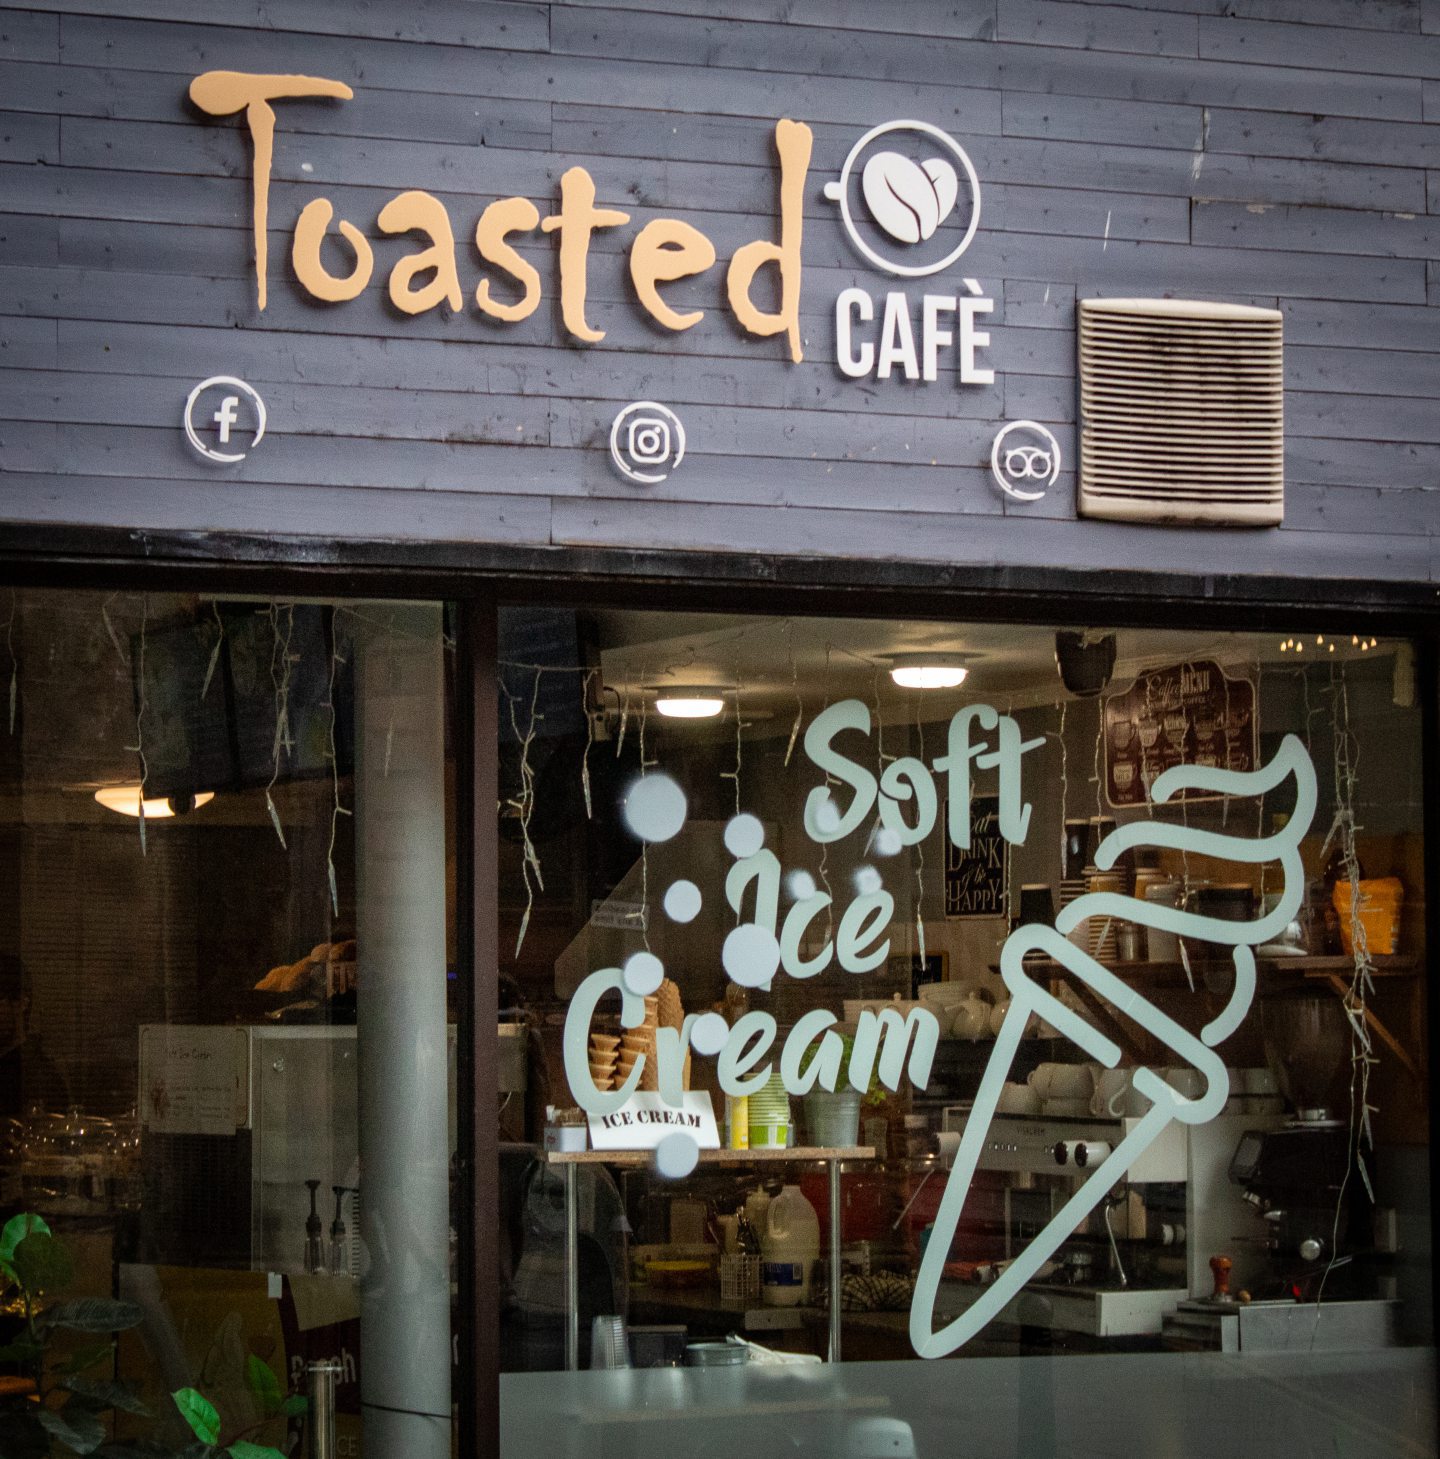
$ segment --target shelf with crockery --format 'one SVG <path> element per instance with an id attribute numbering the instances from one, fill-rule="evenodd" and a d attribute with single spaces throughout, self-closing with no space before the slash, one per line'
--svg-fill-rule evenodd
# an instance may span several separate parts
<path id="1" fill-rule="evenodd" d="M 1348 995 L 1356 974 L 1355 959 L 1349 955 L 1269 954 L 1257 949 L 1256 960 L 1261 980 L 1271 984 L 1288 975 L 1325 985 L 1342 998 Z M 1189 969 L 1177 961 L 1102 961 L 1107 970 L 1119 977 L 1151 980 L 1154 984 L 1187 986 L 1213 968 L 1229 968 L 1228 956 L 1218 960 L 1194 961 Z M 1374 980 L 1410 980 L 1408 1025 L 1414 1031 L 1424 1027 L 1423 986 L 1417 977 L 1423 970 L 1421 958 L 1414 954 L 1377 955 L 1368 960 Z M 1366 1002 L 1362 1012 L 1367 1025 L 1414 1079 L 1422 1078 L 1424 1068 L 1424 1049 L 1418 1044 L 1413 1048 Z M 1037 959 L 1026 964 L 1029 970 L 1058 979 L 1069 971 L 1063 963 Z M 1105 1014 L 1105 1007 L 1088 988 L 1076 988 L 1091 1010 Z M 1144 1052 L 1130 1040 L 1123 1044 L 1138 1056 Z"/>
<path id="2" fill-rule="evenodd" d="M 698 1162 L 703 1165 L 736 1166 L 790 1162 L 843 1162 L 875 1159 L 876 1149 L 870 1146 L 836 1147 L 797 1146 L 793 1147 L 759 1147 L 752 1149 L 701 1149 Z M 605 1164 L 625 1166 L 646 1166 L 655 1158 L 652 1150 L 591 1150 L 580 1151 L 550 1151 L 545 1157 L 551 1165 L 582 1165 Z"/>
<path id="3" fill-rule="evenodd" d="M 1350 975 L 1355 969 L 1354 958 L 1345 955 L 1269 954 L 1256 950 L 1256 963 L 1268 972 L 1291 972 L 1310 978 L 1325 978 Z M 1116 976 L 1136 975 L 1185 976 L 1185 966 L 1178 961 L 1154 961 L 1146 960 L 1114 961 L 1103 957 L 1103 965 Z M 1370 959 L 1372 974 L 1378 978 L 1410 977 L 1420 973 L 1420 959 L 1413 954 L 1376 955 Z M 1037 959 L 1025 961 L 1027 969 L 1061 974 L 1068 971 L 1061 962 Z M 1192 965 L 1193 970 L 1228 964 L 1228 958 L 1204 960 L 1196 959 Z"/>

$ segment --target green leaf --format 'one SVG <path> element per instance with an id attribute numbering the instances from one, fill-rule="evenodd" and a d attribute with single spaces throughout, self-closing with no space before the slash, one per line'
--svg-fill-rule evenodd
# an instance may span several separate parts
<path id="1" fill-rule="evenodd" d="M 81 1373 L 111 1356 L 114 1350 L 114 1344 L 111 1340 L 79 1348 L 65 1361 L 57 1366 L 55 1370 L 58 1374 L 65 1375 Z"/>
<path id="2" fill-rule="evenodd" d="M 288 1418 L 303 1415 L 308 1411 L 308 1398 L 303 1395 L 295 1394 L 285 1398 L 280 1407 L 280 1413 Z"/>
<path id="3" fill-rule="evenodd" d="M 87 1455 L 99 1447 L 107 1437 L 105 1425 L 93 1411 L 73 1398 L 59 1413 L 42 1407 L 37 1412 L 37 1418 L 51 1436 L 80 1455 Z"/>
<path id="4" fill-rule="evenodd" d="M 174 1402 L 194 1434 L 204 1444 L 213 1446 L 218 1442 L 220 1421 L 217 1410 L 197 1389 L 184 1388 L 172 1394 Z"/>
<path id="5" fill-rule="evenodd" d="M 20 1241 L 15 1250 L 13 1264 L 20 1284 L 30 1293 L 44 1292 L 53 1294 L 64 1289 L 73 1278 L 73 1263 L 63 1244 L 47 1233 L 34 1232 Z"/>
<path id="6" fill-rule="evenodd" d="M 283 1399 L 283 1392 L 274 1371 L 261 1359 L 253 1353 L 246 1358 L 246 1381 L 249 1388 L 259 1401 L 266 1416 L 276 1413 Z"/>
<path id="7" fill-rule="evenodd" d="M 36 1213 L 22 1213 L 11 1218 L 0 1231 L 0 1261 L 11 1262 L 18 1246 L 26 1237 L 33 1233 L 48 1235 L 52 1234 L 48 1224 Z"/>
<path id="8" fill-rule="evenodd" d="M 62 1389 L 103 1408 L 114 1408 L 128 1413 L 149 1417 L 151 1412 L 140 1399 L 134 1385 L 126 1382 L 90 1379 L 73 1376 L 62 1379 L 57 1385 Z"/>
<path id="9" fill-rule="evenodd" d="M 37 1324 L 43 1328 L 61 1327 L 76 1331 L 95 1333 L 117 1332 L 138 1326 L 143 1320 L 144 1314 L 139 1306 L 131 1302 L 100 1298 L 85 1298 L 58 1304 L 41 1314 Z"/>
<path id="10" fill-rule="evenodd" d="M 24 1340 L 18 1340 L 0 1347 L 0 1362 L 7 1362 L 25 1363 L 32 1362 L 44 1355 L 45 1350 L 44 1345 Z"/>
<path id="11" fill-rule="evenodd" d="M 225 1451 L 234 1459 L 286 1459 L 281 1451 L 273 1447 L 256 1445 L 247 1441 L 237 1441 Z"/>

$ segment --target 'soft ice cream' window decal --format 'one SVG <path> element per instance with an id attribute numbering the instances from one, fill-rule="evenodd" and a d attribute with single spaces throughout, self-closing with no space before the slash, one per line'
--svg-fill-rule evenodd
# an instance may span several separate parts
<path id="1" fill-rule="evenodd" d="M 1110 892 L 1086 894 L 1064 908 L 1054 926 L 1023 924 L 1006 940 L 999 965 L 1011 999 L 945 1186 L 915 1287 L 910 1324 L 911 1345 L 922 1358 L 951 1354 L 987 1325 L 1020 1291 L 1172 1121 L 1203 1125 L 1223 1109 L 1228 1093 L 1228 1070 L 1213 1049 L 1241 1026 L 1257 986 L 1253 947 L 1276 937 L 1296 915 L 1305 891 L 1299 848 L 1317 810 L 1315 770 L 1299 738 L 1287 734 L 1270 765 L 1249 773 L 1193 764 L 1174 767 L 1155 780 L 1151 800 L 1160 805 L 1188 791 L 1235 796 L 1266 795 L 1293 775 L 1296 808 L 1283 829 L 1269 837 L 1249 838 L 1146 819 L 1129 823 L 1107 836 L 1094 853 L 1100 870 L 1139 845 L 1257 865 L 1278 860 L 1284 883 L 1278 905 L 1258 919 L 1235 923 Z M 1153 1104 L 1003 1274 L 963 1315 L 935 1331 L 935 1306 L 944 1267 L 1000 1095 L 1032 1014 L 1106 1068 L 1118 1066 L 1121 1048 L 1030 976 L 1022 960 L 1035 951 L 1054 961 L 1203 1076 L 1203 1093 L 1188 1099 L 1147 1066 L 1135 1069 L 1132 1086 Z M 962 849 L 969 841 L 974 768 L 997 771 L 1000 834 L 1014 845 L 1025 843 L 1032 812 L 1022 793 L 1022 757 L 1043 743 L 1024 739 L 1017 721 L 987 705 L 966 705 L 949 722 L 945 751 L 928 764 L 910 755 L 891 761 L 879 776 L 832 743 L 843 731 L 871 734 L 870 709 L 857 699 L 831 705 L 810 724 L 804 737 L 805 754 L 827 779 L 807 797 L 803 819 L 806 837 L 823 846 L 878 820 L 904 846 L 924 841 L 944 816 L 947 839 Z M 855 974 L 882 964 L 889 952 L 895 900 L 874 870 L 843 910 L 813 886 L 780 917 L 780 886 L 797 884 L 764 841 L 766 828 L 752 816 L 738 816 L 726 830 L 725 847 L 732 859 L 723 894 L 738 918 L 753 886 L 752 914 L 729 931 L 719 957 L 729 979 L 743 986 L 765 988 L 780 974 L 802 980 L 832 964 Z M 1121 919 L 1231 949 L 1236 981 L 1225 1009 L 1195 1036 L 1066 937 L 1090 917 Z M 752 1009 L 727 1029 L 714 1013 L 662 1030 L 654 1051 L 659 1092 L 669 1105 L 681 1105 L 686 1051 L 717 1059 L 718 1086 L 732 1097 L 755 1093 L 769 1079 L 779 1027 L 771 1013 Z M 616 1111 L 640 1084 L 644 1053 L 617 1090 L 601 1092 L 591 1077 L 587 1056 L 591 1020 L 602 997 L 620 992 L 622 1027 L 635 1029 L 645 1020 L 645 997 L 664 970 L 649 956 L 591 973 L 577 989 L 567 1012 L 563 1049 L 567 1079 L 578 1104 L 597 1116 Z M 933 1013 L 919 1007 L 902 1019 L 894 1010 L 860 1014 L 847 1076 L 862 1091 L 873 1073 L 891 1091 L 905 1078 L 922 1090 L 928 1082 L 940 1031 Z M 834 1014 L 820 1007 L 801 1016 L 778 1050 L 779 1076 L 790 1094 L 837 1087 L 843 1060 Z M 651 771 L 633 785 L 623 810 L 631 831 L 648 843 L 665 843 L 679 833 L 689 813 L 683 789 L 661 771 Z M 684 925 L 707 892 L 679 881 L 661 893 L 667 916 Z M 835 932 L 816 953 L 808 940 L 833 917 Z M 833 792 L 850 791 L 843 811 Z"/>

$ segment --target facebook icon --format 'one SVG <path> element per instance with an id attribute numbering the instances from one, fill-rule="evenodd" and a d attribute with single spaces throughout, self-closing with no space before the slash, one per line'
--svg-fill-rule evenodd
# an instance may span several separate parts
<path id="1" fill-rule="evenodd" d="M 218 437 L 221 444 L 229 444 L 231 427 L 237 422 L 238 396 L 225 396 L 219 409 L 212 418 L 218 426 Z"/>
<path id="2" fill-rule="evenodd" d="M 194 450 L 208 460 L 224 464 L 239 463 L 263 439 L 266 427 L 266 408 L 259 394 L 247 383 L 235 377 L 213 376 L 196 385 L 186 400 L 183 420 L 186 437 Z M 197 419 L 205 423 L 203 436 L 196 424 Z M 208 395 L 203 407 L 200 400 Z M 211 412 L 211 402 L 218 402 Z"/>

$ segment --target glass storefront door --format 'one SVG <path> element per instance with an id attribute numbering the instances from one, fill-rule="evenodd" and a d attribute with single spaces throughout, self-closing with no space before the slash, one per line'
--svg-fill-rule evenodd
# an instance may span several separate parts
<path id="1" fill-rule="evenodd" d="M 501 1452 L 606 1455 L 665 1447 L 698 1454 L 1163 1453 L 1434 1452 L 1421 714 L 1410 645 L 1351 633 L 1268 634 L 514 607 L 500 614 L 500 944 L 504 1046 L 516 1056 L 502 1103 Z"/>
<path id="2" fill-rule="evenodd" d="M 449 656 L 440 604 L 266 600 L 17 590 L 5 636 L 9 715 L 0 726 L 0 1120 L 2 1140 L 0 1452 L 11 1455 L 92 1453 L 296 1453 L 308 1428 L 308 1453 L 451 1455 L 455 1252 L 450 1193 L 457 1144 Z"/>

